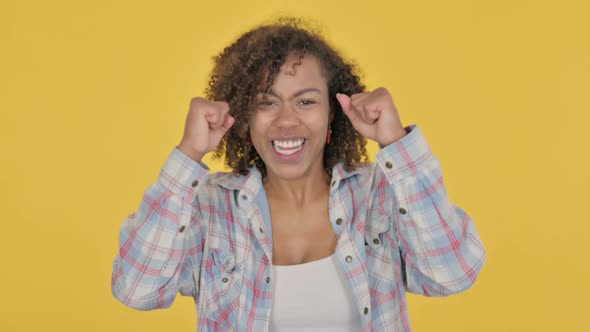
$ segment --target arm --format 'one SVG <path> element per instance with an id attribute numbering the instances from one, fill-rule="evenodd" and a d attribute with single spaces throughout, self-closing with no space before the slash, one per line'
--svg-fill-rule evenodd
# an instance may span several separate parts
<path id="1" fill-rule="evenodd" d="M 204 240 L 207 225 L 198 207 L 199 203 L 196 197 L 197 192 L 202 191 L 208 174 L 208 170 L 175 148 L 164 166 L 157 181 L 146 190 L 138 210 L 125 220 L 120 231 L 119 252 L 113 263 L 112 284 L 112 294 L 121 302 L 130 307 L 142 310 L 147 310 L 170 307 L 178 291 L 185 295 L 197 296 L 198 288 L 194 278 L 198 278 Z"/>
<path id="2" fill-rule="evenodd" d="M 405 267 L 406 287 L 409 292 L 429 296 L 445 296 L 466 290 L 474 283 L 486 260 L 486 253 L 470 216 L 464 211 L 449 200 L 444 183 L 441 169 L 438 159 L 433 155 L 420 129 L 415 125 L 409 127 L 410 133 L 399 140 L 385 147 L 376 155 L 378 177 L 386 181 L 386 197 L 393 197 L 392 208 L 392 218 L 403 266 Z"/>

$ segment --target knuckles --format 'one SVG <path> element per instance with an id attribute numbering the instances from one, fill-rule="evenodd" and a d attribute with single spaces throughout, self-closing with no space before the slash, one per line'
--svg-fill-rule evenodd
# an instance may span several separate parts
<path id="1" fill-rule="evenodd" d="M 192 105 L 195 104 L 200 104 L 207 101 L 205 100 L 207 99 L 205 99 L 201 97 L 195 97 L 191 99 L 191 103 Z"/>
<path id="2" fill-rule="evenodd" d="M 212 102 L 222 111 L 225 112 L 229 110 L 229 104 L 227 102 L 223 101 L 214 101 L 216 102 Z"/>
<path id="3" fill-rule="evenodd" d="M 381 95 L 390 96 L 390 94 L 388 90 L 384 87 L 379 87 L 374 90 L 374 91 L 376 94 Z"/>
<path id="4" fill-rule="evenodd" d="M 229 104 L 224 101 L 211 101 L 207 99 L 200 97 L 195 97 L 191 99 L 190 105 L 190 109 L 193 110 L 215 111 L 220 112 L 227 112 L 229 109 Z"/>
<path id="5" fill-rule="evenodd" d="M 355 94 L 351 96 L 351 103 L 354 108 L 358 110 L 365 110 L 366 107 L 372 105 L 376 103 L 392 101 L 392 97 L 389 91 L 384 87 L 379 87 L 369 92 L 366 92 Z"/>

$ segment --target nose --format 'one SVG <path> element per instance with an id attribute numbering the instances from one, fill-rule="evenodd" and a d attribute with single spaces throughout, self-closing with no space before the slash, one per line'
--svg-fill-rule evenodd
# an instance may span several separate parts
<path id="1" fill-rule="evenodd" d="M 296 109 L 292 105 L 284 104 L 280 106 L 277 114 L 274 121 L 274 125 L 280 128 L 287 129 L 299 125 L 299 115 Z"/>

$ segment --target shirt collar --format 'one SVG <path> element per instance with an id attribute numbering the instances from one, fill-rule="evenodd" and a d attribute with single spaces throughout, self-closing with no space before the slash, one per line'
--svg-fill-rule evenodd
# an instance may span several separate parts
<path id="1" fill-rule="evenodd" d="M 230 190 L 245 190 L 253 195 L 257 192 L 262 183 L 262 175 L 260 171 L 257 167 L 252 167 L 247 175 L 243 175 L 232 172 L 217 173 L 211 179 L 212 184 L 216 184 Z M 368 173 L 370 163 L 356 163 L 357 168 L 351 171 L 345 171 L 343 163 L 338 163 L 333 167 L 332 174 L 332 182 L 338 183 L 338 182 L 356 175 Z"/>
<path id="2" fill-rule="evenodd" d="M 260 172 L 257 167 L 252 167 L 247 175 L 244 175 L 232 172 L 224 172 L 216 173 L 211 179 L 212 184 L 219 185 L 227 189 L 232 190 L 240 190 L 245 188 L 249 188 L 254 189 L 255 187 L 260 185 L 262 177 Z"/>
<path id="3" fill-rule="evenodd" d="M 350 171 L 346 171 L 343 163 L 339 163 L 334 166 L 332 172 L 332 181 L 340 181 L 356 175 L 363 174 L 367 174 L 369 171 L 369 166 L 372 164 L 367 162 L 360 163 L 355 163 L 356 168 Z"/>

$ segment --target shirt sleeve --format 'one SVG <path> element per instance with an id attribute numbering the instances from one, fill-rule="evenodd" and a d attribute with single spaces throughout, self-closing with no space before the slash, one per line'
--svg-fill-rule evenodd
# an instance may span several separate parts
<path id="1" fill-rule="evenodd" d="M 376 163 L 388 184 L 388 197 L 394 197 L 392 217 L 402 263 L 402 267 L 405 272 L 405 285 L 408 292 L 429 296 L 446 296 L 466 290 L 474 283 L 486 260 L 486 253 L 475 227 L 472 219 L 464 210 L 450 202 L 445 186 L 439 161 L 432 153 L 419 127 L 413 125 L 406 128 L 409 133 L 399 140 L 383 148 L 376 156 Z"/>
<path id="2" fill-rule="evenodd" d="M 198 209 L 197 192 L 205 190 L 204 186 L 208 175 L 208 167 L 194 161 L 175 148 L 170 155 L 161 171 L 157 181 L 146 189 L 138 210 L 125 219 L 120 230 L 119 251 L 113 263 L 111 286 L 114 297 L 127 306 L 141 310 L 147 310 L 170 307 L 177 293 L 196 296 L 198 286 L 194 278 L 198 278 L 199 271 L 206 225 Z"/>

